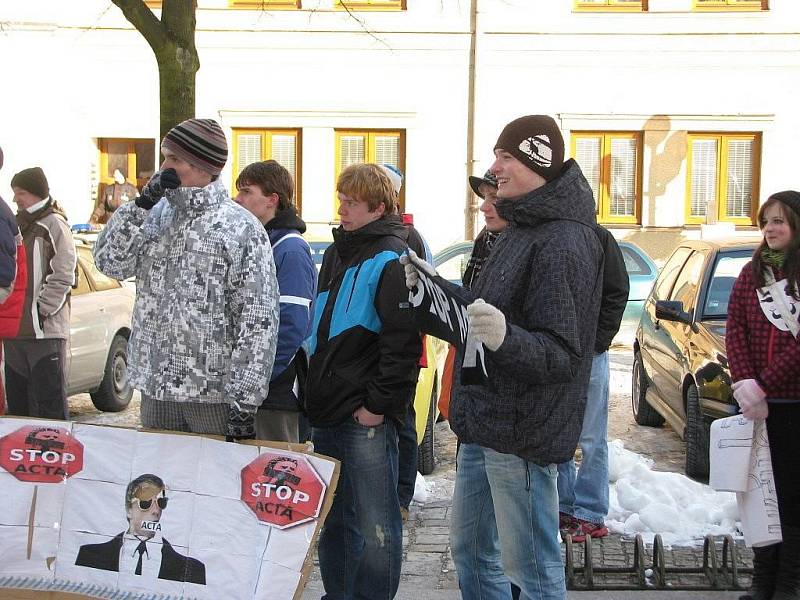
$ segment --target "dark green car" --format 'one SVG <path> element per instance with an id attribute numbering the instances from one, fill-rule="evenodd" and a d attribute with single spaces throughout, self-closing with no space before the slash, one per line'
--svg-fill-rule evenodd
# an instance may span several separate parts
<path id="1" fill-rule="evenodd" d="M 686 475 L 698 480 L 707 480 L 709 466 L 708 451 L 710 422 L 715 419 L 737 414 L 738 407 L 731 393 L 731 382 L 725 346 L 725 336 L 728 301 L 734 283 L 742 268 L 750 259 L 757 245 L 757 239 L 744 239 L 685 241 L 675 250 L 662 269 L 645 303 L 634 342 L 634 357 L 632 373 L 632 407 L 635 420 L 639 425 L 660 426 L 666 421 L 686 442 Z"/>

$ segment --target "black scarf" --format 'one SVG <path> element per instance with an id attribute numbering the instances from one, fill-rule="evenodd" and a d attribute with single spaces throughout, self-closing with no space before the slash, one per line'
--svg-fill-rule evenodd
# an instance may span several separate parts
<path id="1" fill-rule="evenodd" d="M 484 264 L 488 258 L 492 247 L 500 234 L 484 229 L 476 238 L 472 253 L 470 257 L 462 279 L 463 284 L 470 289 L 476 280 Z"/>

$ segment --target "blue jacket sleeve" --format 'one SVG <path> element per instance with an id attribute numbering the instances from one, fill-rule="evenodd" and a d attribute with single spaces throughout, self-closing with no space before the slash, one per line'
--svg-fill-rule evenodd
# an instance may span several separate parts
<path id="1" fill-rule="evenodd" d="M 16 234 L 18 230 L 15 217 L 8 206 L 2 198 L 0 198 L 0 288 L 8 288 L 9 294 L 15 278 L 16 272 Z"/>
<path id="2" fill-rule="evenodd" d="M 316 294 L 317 272 L 306 243 L 302 240 L 292 239 L 281 245 L 276 253 L 277 276 L 280 296 L 280 323 L 275 361 L 272 372 L 271 380 L 275 380 L 288 366 L 300 347 L 303 341 L 310 333 L 313 314 L 312 302 Z M 281 253 L 284 245 L 289 247 Z"/>

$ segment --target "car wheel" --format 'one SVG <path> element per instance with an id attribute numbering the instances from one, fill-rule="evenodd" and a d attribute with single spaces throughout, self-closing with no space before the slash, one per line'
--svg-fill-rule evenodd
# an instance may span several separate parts
<path id="1" fill-rule="evenodd" d="M 700 409 L 699 394 L 696 386 L 692 384 L 688 388 L 686 394 L 686 427 L 684 437 L 686 445 L 686 463 L 685 470 L 687 476 L 698 481 L 707 482 L 709 473 L 709 429 Z"/>
<path id="2" fill-rule="evenodd" d="M 632 370 L 632 391 L 631 396 L 632 410 L 635 422 L 640 425 L 656 427 L 661 426 L 664 422 L 664 418 L 646 401 L 646 392 L 648 384 L 646 374 L 643 367 L 640 352 L 635 352 Z"/>
<path id="3" fill-rule="evenodd" d="M 127 367 L 127 339 L 118 333 L 114 338 L 111 345 L 104 370 L 104 376 L 99 388 L 96 392 L 91 393 L 92 402 L 98 410 L 109 412 L 118 412 L 124 410 L 129 404 L 133 394 L 133 390 L 128 380 Z"/>
<path id="4" fill-rule="evenodd" d="M 435 415 L 436 407 L 436 387 L 435 384 L 432 390 L 426 426 L 422 441 L 419 446 L 418 457 L 418 471 L 423 475 L 428 475 L 432 473 L 435 467 L 434 446 Z"/>

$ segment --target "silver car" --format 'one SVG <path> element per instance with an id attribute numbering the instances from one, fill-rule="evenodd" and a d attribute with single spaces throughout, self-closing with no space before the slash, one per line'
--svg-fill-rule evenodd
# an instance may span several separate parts
<path id="1" fill-rule="evenodd" d="M 75 242 L 78 261 L 77 271 L 78 281 L 76 287 L 72 290 L 70 332 L 70 364 L 68 376 L 68 395 L 89 392 L 96 408 L 103 411 L 117 412 L 126 408 L 131 399 L 133 391 L 127 378 L 127 345 L 131 328 L 131 318 L 135 295 L 131 287 L 105 275 L 98 270 L 93 260 L 91 240 L 75 235 Z"/>

